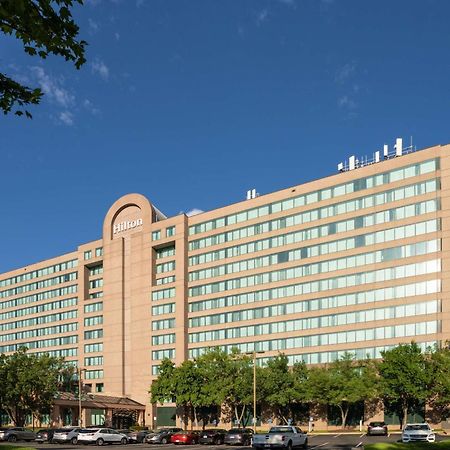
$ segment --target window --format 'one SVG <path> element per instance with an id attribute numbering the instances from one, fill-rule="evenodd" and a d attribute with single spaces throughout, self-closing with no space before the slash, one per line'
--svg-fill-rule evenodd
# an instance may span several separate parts
<path id="1" fill-rule="evenodd" d="M 159 230 L 155 231 L 153 231 L 152 234 L 152 241 L 160 240 L 161 236 L 161 231 Z"/>
<path id="2" fill-rule="evenodd" d="M 92 258 L 92 251 L 90 250 L 86 251 L 84 253 L 84 260 L 88 260 Z"/>
<path id="3" fill-rule="evenodd" d="M 97 248 L 95 250 L 95 256 L 98 257 L 103 255 L 103 248 L 101 247 Z"/>
<path id="4" fill-rule="evenodd" d="M 166 230 L 166 237 L 171 237 L 175 235 L 175 226 L 170 226 L 172 227 L 167 227 Z"/>
<path id="5" fill-rule="evenodd" d="M 104 392 L 104 384 L 102 383 L 97 383 L 95 386 L 95 392 Z"/>

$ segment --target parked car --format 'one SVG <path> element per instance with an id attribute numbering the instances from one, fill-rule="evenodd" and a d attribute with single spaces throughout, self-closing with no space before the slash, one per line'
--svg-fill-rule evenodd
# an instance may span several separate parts
<path id="1" fill-rule="evenodd" d="M 194 431 L 182 431 L 172 434 L 171 439 L 171 443 L 178 444 L 197 444 L 199 439 L 199 437 L 198 432 Z"/>
<path id="2" fill-rule="evenodd" d="M 130 438 L 131 430 L 127 429 L 118 429 L 120 430 L 115 430 L 119 433 L 124 434 L 127 438 L 127 443 L 133 443 Z"/>
<path id="3" fill-rule="evenodd" d="M 171 428 L 164 428 L 157 431 L 153 433 L 150 433 L 146 436 L 145 441 L 146 443 L 155 444 L 166 444 L 170 442 L 170 439 L 173 434 L 183 430 L 180 428 L 173 427 Z"/>
<path id="4" fill-rule="evenodd" d="M 435 442 L 436 437 L 434 432 L 432 428 L 426 423 L 421 423 L 417 424 L 406 424 L 402 432 L 402 442 L 404 443 L 416 441 L 431 442 Z"/>
<path id="5" fill-rule="evenodd" d="M 87 444 L 94 443 L 97 445 L 101 446 L 105 444 L 111 444 L 115 443 L 125 445 L 129 442 L 126 435 L 115 430 L 108 428 L 90 428 L 80 430 L 78 437 L 78 444 Z"/>
<path id="6" fill-rule="evenodd" d="M 250 445 L 252 441 L 253 430 L 248 428 L 233 428 L 228 431 L 225 436 L 224 441 L 225 445 Z"/>
<path id="7" fill-rule="evenodd" d="M 294 447 L 301 447 L 305 449 L 307 448 L 308 441 L 307 436 L 301 429 L 295 426 L 275 426 L 270 428 L 269 432 L 265 434 L 255 434 L 253 437 L 252 445 L 254 449 L 271 448 L 285 448 L 290 450 Z"/>
<path id="8" fill-rule="evenodd" d="M 28 430 L 22 427 L 14 427 L 10 428 L 0 428 L 0 441 L 15 442 L 21 440 L 27 441 L 31 441 L 35 440 L 36 436 L 34 432 Z"/>
<path id="9" fill-rule="evenodd" d="M 74 445 L 77 444 L 78 435 L 81 429 L 82 428 L 76 427 L 70 427 L 66 428 L 55 429 L 52 440 L 53 443 L 70 443 Z"/>
<path id="10" fill-rule="evenodd" d="M 35 441 L 39 443 L 50 442 L 52 442 L 52 440 L 54 433 L 56 429 L 50 428 L 48 429 L 42 429 L 37 432 Z"/>
<path id="11" fill-rule="evenodd" d="M 223 429 L 207 429 L 200 432 L 199 443 L 202 444 L 210 444 L 219 445 L 224 443 L 225 437 L 227 431 Z"/>
<path id="12" fill-rule="evenodd" d="M 144 442 L 147 435 L 153 432 L 152 430 L 141 430 L 139 431 L 131 431 L 128 437 L 130 443 L 142 443 Z"/>
<path id="13" fill-rule="evenodd" d="M 377 435 L 382 435 L 387 436 L 388 434 L 388 428 L 385 422 L 379 421 L 375 422 L 370 422 L 368 426 L 367 433 L 368 436 Z"/>

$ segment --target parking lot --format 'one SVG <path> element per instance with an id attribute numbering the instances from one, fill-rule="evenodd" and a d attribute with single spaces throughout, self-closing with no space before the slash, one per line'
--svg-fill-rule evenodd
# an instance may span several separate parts
<path id="1" fill-rule="evenodd" d="M 363 433 L 358 434 L 338 433 L 326 434 L 316 434 L 308 435 L 309 450 L 336 449 L 343 449 L 358 448 L 370 443 L 383 442 L 396 442 L 400 440 L 401 436 L 398 432 L 387 436 L 368 436 Z M 46 444 L 16 443 L 15 446 L 33 446 L 40 450 L 83 450 L 95 448 L 94 446 L 79 445 L 75 446 L 68 444 Z M 173 444 L 160 445 L 156 444 L 130 444 L 123 446 L 116 446 L 122 450 L 173 450 L 180 447 Z M 250 447 L 235 446 L 231 447 L 223 445 L 218 446 L 210 445 L 189 445 L 189 450 L 223 450 L 226 448 L 232 450 L 250 450 Z M 450 437 L 445 435 L 437 435 L 437 442 L 446 439 L 450 439 Z"/>

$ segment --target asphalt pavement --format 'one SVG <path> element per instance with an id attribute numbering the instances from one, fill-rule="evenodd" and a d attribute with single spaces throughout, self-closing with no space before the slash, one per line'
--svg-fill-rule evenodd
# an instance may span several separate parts
<path id="1" fill-rule="evenodd" d="M 335 433 L 319 434 L 308 434 L 308 450 L 326 450 L 335 449 L 342 450 L 346 449 L 359 448 L 365 445 L 380 442 L 399 442 L 401 439 L 401 433 L 393 433 L 386 436 L 368 436 L 364 433 L 352 434 L 335 432 Z M 18 442 L 13 445 L 19 447 L 33 447 L 39 450 L 92 450 L 97 447 L 93 445 L 49 444 L 29 443 L 22 443 Z M 118 450 L 174 450 L 182 445 L 168 444 L 129 444 L 127 445 L 116 445 Z M 191 450 L 251 450 L 251 447 L 218 445 L 186 445 Z M 437 442 L 450 438 L 444 435 L 437 435 Z M 11 445 L 8 443 L 0 443 L 0 450 L 3 444 Z"/>

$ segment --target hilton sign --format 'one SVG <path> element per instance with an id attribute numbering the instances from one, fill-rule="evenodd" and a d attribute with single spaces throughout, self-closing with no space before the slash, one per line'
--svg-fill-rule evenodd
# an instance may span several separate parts
<path id="1" fill-rule="evenodd" d="M 125 221 L 124 221 L 118 224 L 115 224 L 113 228 L 113 234 L 117 234 L 128 230 L 133 229 L 143 224 L 143 220 L 141 219 L 135 219 L 137 220 Z"/>

